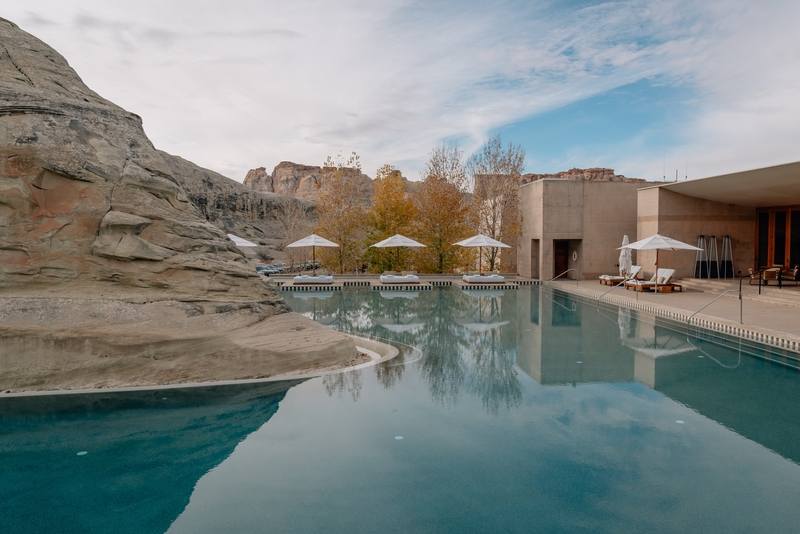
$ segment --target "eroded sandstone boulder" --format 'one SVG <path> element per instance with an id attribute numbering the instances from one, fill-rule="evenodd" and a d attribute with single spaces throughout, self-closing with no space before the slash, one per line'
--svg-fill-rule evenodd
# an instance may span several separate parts
<path id="1" fill-rule="evenodd" d="M 210 223 L 182 186 L 198 179 L 218 180 L 214 174 L 155 149 L 143 131 L 141 118 L 91 92 L 59 53 L 7 20 L 0 19 L 0 317 L 0 389 L 48 389 L 121 386 L 260 377 L 348 365 L 359 357 L 352 339 L 289 311 L 275 289 L 263 281 L 218 225 Z M 237 213 L 247 213 L 255 226 L 268 209 L 261 193 L 252 192 L 239 200 L 233 186 L 229 195 L 216 195 L 212 202 L 235 202 Z"/>

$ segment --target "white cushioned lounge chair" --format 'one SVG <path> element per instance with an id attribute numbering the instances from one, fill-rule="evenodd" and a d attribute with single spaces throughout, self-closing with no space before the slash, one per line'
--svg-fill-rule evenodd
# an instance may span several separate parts
<path id="1" fill-rule="evenodd" d="M 472 284 L 491 284 L 504 283 L 505 279 L 503 276 L 496 274 L 483 275 L 479 273 L 469 273 L 463 275 L 462 279 L 466 282 Z"/>
<path id="2" fill-rule="evenodd" d="M 293 283 L 296 284 L 333 284 L 333 275 L 322 275 L 314 276 L 304 275 L 294 276 Z"/>
<path id="3" fill-rule="evenodd" d="M 382 284 L 419 284 L 419 278 L 414 271 L 404 271 L 399 275 L 393 271 L 386 271 L 379 277 Z"/>
<path id="4" fill-rule="evenodd" d="M 682 292 L 682 286 L 671 281 L 672 278 L 675 273 L 675 269 L 663 269 L 659 268 L 654 276 L 649 281 L 631 280 L 625 282 L 626 289 L 633 289 L 638 291 L 655 290 L 656 286 L 661 287 L 669 287 L 670 292 L 675 289 Z"/>
<path id="5" fill-rule="evenodd" d="M 627 276 L 609 275 L 601 275 L 599 278 L 600 283 L 607 285 L 621 284 L 629 280 L 633 280 L 637 279 L 641 272 L 642 268 L 641 266 L 633 265 L 631 268 L 630 272 L 625 275 Z"/>

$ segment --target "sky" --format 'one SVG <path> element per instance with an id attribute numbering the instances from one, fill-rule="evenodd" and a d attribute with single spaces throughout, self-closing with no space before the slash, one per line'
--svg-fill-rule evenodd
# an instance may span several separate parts
<path id="1" fill-rule="evenodd" d="M 137 0 L 31 0 L 4 3 L 0 15 L 52 46 L 66 58 L 88 86 L 107 99 L 142 117 L 145 130 L 156 147 L 242 182 L 249 168 L 265 167 L 269 173 L 281 160 L 320 166 L 328 156 L 357 152 L 367 175 L 388 163 L 412 180 L 419 179 L 429 153 L 438 143 L 457 143 L 467 157 L 495 134 L 526 149 L 526 172 L 551 173 L 575 168 L 608 167 L 625 176 L 657 180 L 690 179 L 800 161 L 800 1 L 788 0 L 758 2 L 735 0 L 508 1 L 312 0 L 275 1 Z"/>

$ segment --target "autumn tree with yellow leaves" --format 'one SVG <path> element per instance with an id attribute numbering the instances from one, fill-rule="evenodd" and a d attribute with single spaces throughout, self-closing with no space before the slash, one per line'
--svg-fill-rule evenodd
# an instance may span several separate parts
<path id="1" fill-rule="evenodd" d="M 396 234 L 408 234 L 415 215 L 415 205 L 405 190 L 405 183 L 401 173 L 390 165 L 385 165 L 377 171 L 374 183 L 374 192 L 372 200 L 372 205 L 367 214 L 366 244 L 370 245 L 391 237 Z M 366 248 L 365 258 L 369 263 L 371 272 L 381 272 L 387 270 L 404 270 L 413 252 L 402 247 L 394 249 L 378 248 Z"/>
<path id="2" fill-rule="evenodd" d="M 365 228 L 364 223 L 367 209 L 359 191 L 361 166 L 358 154 L 354 152 L 346 159 L 340 153 L 334 158 L 329 156 L 324 164 L 316 212 L 318 218 L 315 233 L 338 244 L 338 248 L 320 248 L 316 254 L 322 265 L 332 271 L 343 273 L 360 269 L 364 247 Z"/>
<path id="3" fill-rule="evenodd" d="M 468 237 L 474 233 L 475 221 L 467 191 L 467 176 L 462 160 L 462 153 L 456 145 L 448 145 L 441 144 L 432 150 L 423 172 L 424 178 L 412 197 L 416 210 L 416 215 L 413 227 L 413 236 L 428 247 L 417 250 L 417 265 L 420 271 L 436 273 L 452 272 L 466 262 L 470 254 L 469 250 L 452 244 Z"/>

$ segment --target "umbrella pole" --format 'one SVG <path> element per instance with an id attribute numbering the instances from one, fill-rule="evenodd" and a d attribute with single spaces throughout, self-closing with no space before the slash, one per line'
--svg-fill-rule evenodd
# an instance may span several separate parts
<path id="1" fill-rule="evenodd" d="M 658 291 L 658 257 L 659 251 L 660 250 L 656 249 L 656 258 L 655 262 L 656 274 L 655 292 L 657 295 Z"/>
<path id="2" fill-rule="evenodd" d="M 482 247 L 479 247 L 479 276 L 482 276 Z"/>
<path id="3" fill-rule="evenodd" d="M 313 269 L 312 274 L 315 278 L 316 276 L 316 269 L 315 250 L 315 246 L 312 246 L 312 269 Z"/>

